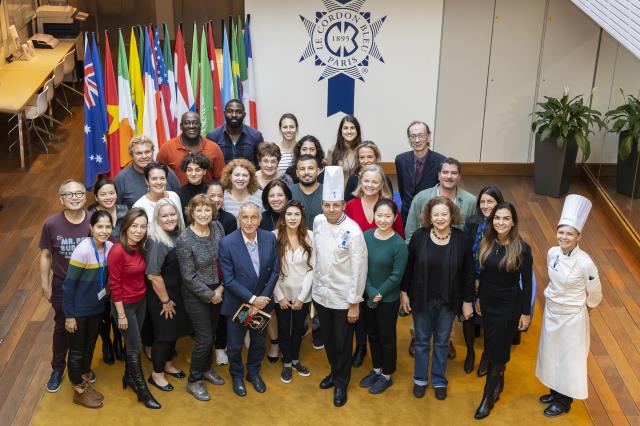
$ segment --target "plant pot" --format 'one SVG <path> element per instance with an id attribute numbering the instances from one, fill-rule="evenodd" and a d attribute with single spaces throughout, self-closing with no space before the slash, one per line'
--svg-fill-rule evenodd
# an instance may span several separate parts
<path id="1" fill-rule="evenodd" d="M 616 183 L 616 191 L 624 195 L 634 198 L 640 198 L 640 174 L 638 174 L 638 162 L 639 154 L 637 150 L 638 140 L 633 140 L 630 156 L 625 160 L 621 160 L 619 156 L 617 158 Z M 627 132 L 622 132 L 619 136 L 619 146 L 627 135 Z"/>
<path id="2" fill-rule="evenodd" d="M 555 138 L 548 138 L 544 142 L 540 141 L 540 135 L 538 132 L 535 139 L 534 172 L 534 190 L 537 194 L 559 198 L 563 196 L 568 192 L 571 179 L 575 166 L 578 149 L 575 139 L 571 138 L 566 140 L 563 148 L 558 147 Z"/>

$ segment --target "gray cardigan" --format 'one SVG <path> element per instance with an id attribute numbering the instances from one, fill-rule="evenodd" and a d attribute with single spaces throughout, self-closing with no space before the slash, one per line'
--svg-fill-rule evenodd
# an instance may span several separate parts
<path id="1" fill-rule="evenodd" d="M 217 270 L 219 245 L 224 235 L 224 231 L 221 225 L 218 221 L 214 220 L 209 224 L 210 232 L 209 237 L 199 237 L 188 227 L 176 241 L 176 251 L 184 286 L 189 291 L 206 303 L 208 303 L 214 295 L 214 288 L 218 286 L 219 282 Z"/>

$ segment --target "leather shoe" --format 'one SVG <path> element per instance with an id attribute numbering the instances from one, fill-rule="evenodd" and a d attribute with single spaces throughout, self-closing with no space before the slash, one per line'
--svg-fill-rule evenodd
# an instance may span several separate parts
<path id="1" fill-rule="evenodd" d="M 483 398 L 480 405 L 477 409 L 474 415 L 474 418 L 479 420 L 480 419 L 486 418 L 490 413 L 494 405 L 493 399 L 490 397 L 483 397 Z"/>
<path id="2" fill-rule="evenodd" d="M 456 355 L 456 350 L 451 339 L 449 339 L 449 343 L 448 356 L 449 359 L 455 359 Z"/>
<path id="3" fill-rule="evenodd" d="M 414 384 L 413 389 L 413 395 L 417 398 L 423 398 L 425 394 L 427 385 L 422 385 Z"/>
<path id="4" fill-rule="evenodd" d="M 464 370 L 466 374 L 470 374 L 473 370 L 475 362 L 475 352 L 469 351 L 466 356 L 464 364 Z"/>
<path id="5" fill-rule="evenodd" d="M 544 404 L 550 404 L 554 402 L 555 400 L 553 394 L 549 393 L 550 394 L 546 394 L 539 397 L 539 401 Z"/>
<path id="6" fill-rule="evenodd" d="M 367 352 L 367 348 L 366 344 L 358 344 L 360 345 L 356 345 L 356 347 L 352 360 L 352 367 L 357 368 L 361 366 L 363 364 L 365 356 Z"/>
<path id="7" fill-rule="evenodd" d="M 346 404 L 347 400 L 347 393 L 345 388 L 340 387 L 336 387 L 334 390 L 334 397 L 333 402 L 335 407 L 340 407 Z"/>
<path id="8" fill-rule="evenodd" d="M 434 388 L 434 390 L 435 398 L 438 400 L 442 400 L 446 399 L 447 395 L 447 388 L 445 387 L 436 387 L 438 388 Z"/>
<path id="9" fill-rule="evenodd" d="M 203 372 L 203 377 L 210 382 L 215 385 L 221 385 L 225 384 L 225 380 L 220 376 L 211 370 L 208 371 L 204 373 Z"/>
<path id="10" fill-rule="evenodd" d="M 266 390 L 266 385 L 262 379 L 259 375 L 257 375 L 251 378 L 247 377 L 247 379 L 253 386 L 257 393 L 264 393 Z"/>
<path id="11" fill-rule="evenodd" d="M 173 377 L 178 379 L 182 379 L 186 377 L 186 375 L 183 370 L 179 370 L 176 372 L 171 372 L 165 371 L 165 374 L 167 374 Z"/>
<path id="12" fill-rule="evenodd" d="M 551 405 L 544 410 L 543 414 L 547 417 L 556 417 L 568 412 L 569 412 L 569 409 L 564 407 L 561 405 L 557 403 L 552 403 Z"/>
<path id="13" fill-rule="evenodd" d="M 245 385 L 242 379 L 243 378 L 238 378 L 234 377 L 232 380 L 233 384 L 233 390 L 235 394 L 241 397 L 243 397 L 247 394 Z"/>
<path id="14" fill-rule="evenodd" d="M 333 379 L 331 374 L 330 374 L 327 376 L 320 382 L 319 387 L 322 389 L 328 389 L 334 386 Z"/>
<path id="15" fill-rule="evenodd" d="M 149 383 L 157 388 L 162 391 L 166 391 L 166 392 L 175 390 L 171 383 L 167 383 L 167 385 L 162 386 L 157 383 L 154 379 L 153 376 L 149 376 L 148 381 Z"/>

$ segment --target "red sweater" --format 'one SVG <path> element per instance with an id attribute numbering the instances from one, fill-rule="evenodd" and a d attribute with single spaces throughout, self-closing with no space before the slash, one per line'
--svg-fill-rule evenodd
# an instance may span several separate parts
<path id="1" fill-rule="evenodd" d="M 113 302 L 122 302 L 126 304 L 136 303 L 145 297 L 146 287 L 144 276 L 146 265 L 145 259 L 137 249 L 131 254 L 127 253 L 124 249 L 120 242 L 113 246 L 108 255 L 107 260 L 109 275 L 109 285 L 111 292 L 111 298 Z"/>
<path id="2" fill-rule="evenodd" d="M 358 224 L 363 232 L 376 227 L 375 221 L 371 222 L 368 221 L 364 212 L 361 198 L 357 197 L 347 202 L 345 209 L 346 215 Z M 398 214 L 393 224 L 394 231 L 404 238 L 404 230 L 401 216 Z"/>

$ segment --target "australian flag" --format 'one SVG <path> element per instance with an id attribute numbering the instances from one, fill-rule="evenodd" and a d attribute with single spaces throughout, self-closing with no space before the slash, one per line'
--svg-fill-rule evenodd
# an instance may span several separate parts
<path id="1" fill-rule="evenodd" d="M 92 188 L 96 181 L 96 176 L 102 174 L 109 172 L 110 168 L 107 152 L 107 144 L 104 125 L 101 114 L 100 107 L 100 100 L 106 95 L 101 93 L 96 82 L 96 72 L 92 58 L 91 51 L 88 45 L 88 38 L 85 34 L 84 80 L 84 116 L 85 178 L 85 184 L 87 188 Z"/>

